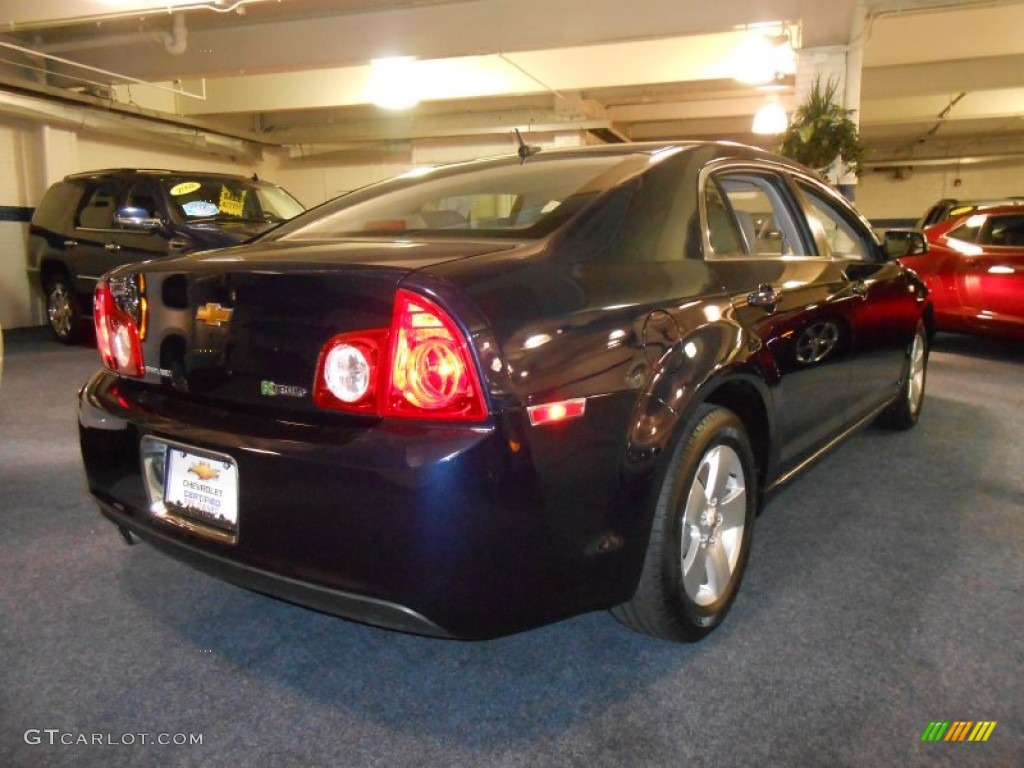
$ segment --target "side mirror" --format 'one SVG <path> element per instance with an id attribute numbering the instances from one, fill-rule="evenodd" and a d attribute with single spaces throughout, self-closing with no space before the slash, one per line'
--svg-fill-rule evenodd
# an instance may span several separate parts
<path id="1" fill-rule="evenodd" d="M 142 208 L 132 207 L 122 207 L 116 213 L 114 219 L 115 224 L 125 229 L 139 231 L 151 232 L 160 229 L 163 224 L 161 219 L 153 216 L 151 212 Z"/>
<path id="2" fill-rule="evenodd" d="M 920 230 L 906 229 L 895 229 L 884 232 L 884 247 L 886 255 L 889 259 L 894 259 L 909 256 L 919 255 L 929 252 L 928 243 L 924 235 Z"/>

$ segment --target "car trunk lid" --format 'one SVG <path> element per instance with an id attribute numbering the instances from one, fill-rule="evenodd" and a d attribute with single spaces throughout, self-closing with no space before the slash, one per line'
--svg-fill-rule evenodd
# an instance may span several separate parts
<path id="1" fill-rule="evenodd" d="M 141 272 L 147 307 L 143 341 L 144 382 L 194 399 L 298 411 L 313 409 L 312 392 L 319 354 L 328 340 L 339 334 L 355 331 L 386 329 L 390 326 L 396 289 L 403 278 L 412 272 L 446 262 L 515 247 L 509 241 L 379 242 L 347 242 L 328 244 L 284 244 L 254 245 L 205 253 L 118 271 L 114 279 Z"/>

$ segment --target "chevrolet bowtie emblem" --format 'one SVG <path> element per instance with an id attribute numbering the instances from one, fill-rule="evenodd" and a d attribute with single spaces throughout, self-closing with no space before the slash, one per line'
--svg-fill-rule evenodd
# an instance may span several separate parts
<path id="1" fill-rule="evenodd" d="M 223 324 L 229 322 L 233 313 L 233 309 L 223 307 L 217 303 L 208 303 L 198 309 L 196 313 L 196 319 L 209 325 L 219 327 Z"/>

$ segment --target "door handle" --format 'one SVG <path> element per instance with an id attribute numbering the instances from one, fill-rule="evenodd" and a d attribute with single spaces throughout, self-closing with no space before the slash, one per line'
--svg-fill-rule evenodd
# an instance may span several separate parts
<path id="1" fill-rule="evenodd" d="M 63 246 L 66 248 L 73 248 L 77 246 L 79 241 L 70 239 L 63 242 Z"/>
<path id="2" fill-rule="evenodd" d="M 749 305 L 760 307 L 773 311 L 777 304 L 781 301 L 782 295 L 769 285 L 765 284 L 761 284 L 756 291 L 748 294 L 747 301 Z"/>
<path id="3" fill-rule="evenodd" d="M 121 248 L 120 244 L 114 243 L 106 243 L 103 248 L 109 252 L 114 253 L 118 252 Z"/>
<path id="4" fill-rule="evenodd" d="M 167 245 L 170 252 L 179 252 L 189 247 L 190 241 L 184 238 L 176 237 L 169 240 Z"/>

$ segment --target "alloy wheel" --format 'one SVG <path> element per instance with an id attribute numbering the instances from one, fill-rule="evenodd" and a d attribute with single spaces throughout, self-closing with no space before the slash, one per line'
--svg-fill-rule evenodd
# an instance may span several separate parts
<path id="1" fill-rule="evenodd" d="M 737 452 L 727 445 L 719 444 L 707 451 L 702 458 L 687 497 L 684 515 L 681 548 L 681 560 L 683 584 L 687 594 L 698 606 L 711 606 L 726 594 L 741 553 L 746 514 L 746 484 L 742 462 Z"/>

